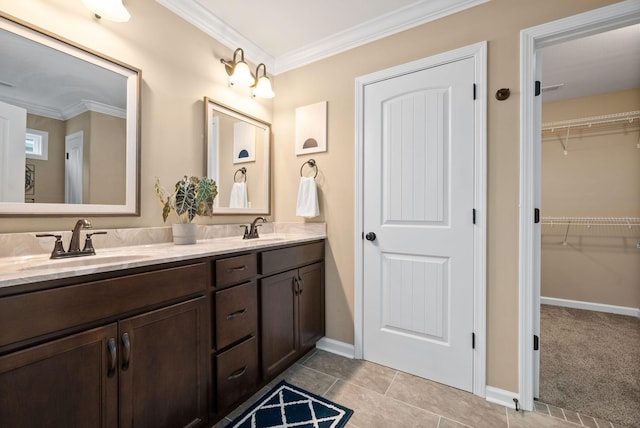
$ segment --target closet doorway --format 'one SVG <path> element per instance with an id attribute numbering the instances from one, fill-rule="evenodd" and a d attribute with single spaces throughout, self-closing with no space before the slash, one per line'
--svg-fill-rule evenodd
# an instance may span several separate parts
<path id="1" fill-rule="evenodd" d="M 640 23 L 640 9 L 636 1 L 628 0 L 598 9 L 526 29 L 521 32 L 521 89 L 520 106 L 521 110 L 520 191 L 520 240 L 519 249 L 520 271 L 520 323 L 520 387 L 519 394 L 523 410 L 534 410 L 534 397 L 538 397 L 539 356 L 538 345 L 544 346 L 544 340 L 540 340 L 541 255 L 542 226 L 539 208 L 545 209 L 541 202 L 542 185 L 541 161 L 543 144 L 541 140 L 542 108 L 541 96 L 536 96 L 537 82 L 542 81 L 542 86 L 552 86 L 542 75 L 542 48 Z M 577 67 L 572 74 L 577 75 L 588 70 Z M 562 214 L 568 217 L 582 217 L 582 214 Z M 596 340 L 588 346 L 598 346 L 602 341 Z M 597 82 L 593 87 L 600 87 L 602 82 Z M 629 302 L 627 306 L 633 308 L 635 303 Z M 595 54 L 595 48 L 588 54 Z M 567 199 L 573 195 L 564 195 Z M 637 409 L 637 404 L 632 407 Z"/>
<path id="2" fill-rule="evenodd" d="M 540 345 L 540 379 L 538 399 L 543 403 L 624 426 L 639 426 L 640 380 L 640 250 L 637 246 L 640 241 L 640 23 L 547 47 L 539 51 L 542 60 L 541 193 Z"/>

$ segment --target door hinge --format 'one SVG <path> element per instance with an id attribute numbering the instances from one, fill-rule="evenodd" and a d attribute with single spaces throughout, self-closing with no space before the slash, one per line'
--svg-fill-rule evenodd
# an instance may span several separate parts
<path id="1" fill-rule="evenodd" d="M 541 93 L 541 81 L 536 81 L 535 84 L 535 96 L 539 96 Z"/>
<path id="2" fill-rule="evenodd" d="M 475 334 L 476 333 L 472 332 L 472 349 L 475 349 Z"/>
<path id="3" fill-rule="evenodd" d="M 534 335 L 533 339 L 533 349 L 534 351 L 538 351 L 539 349 L 539 337 L 536 335 Z"/>
<path id="4" fill-rule="evenodd" d="M 476 85 L 474 82 L 473 87 L 473 100 L 476 100 Z"/>
<path id="5" fill-rule="evenodd" d="M 474 226 L 476 223 L 476 211 L 475 207 L 472 211 L 472 219 Z"/>
<path id="6" fill-rule="evenodd" d="M 68 161 L 69 157 L 69 153 L 66 153 L 66 158 Z"/>
<path id="7" fill-rule="evenodd" d="M 540 210 L 537 208 L 535 208 L 534 211 L 534 223 L 536 224 L 540 223 Z"/>

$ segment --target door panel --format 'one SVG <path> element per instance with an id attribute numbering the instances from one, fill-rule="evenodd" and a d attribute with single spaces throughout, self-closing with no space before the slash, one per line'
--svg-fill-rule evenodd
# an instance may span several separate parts
<path id="1" fill-rule="evenodd" d="M 207 346 L 203 344 L 207 337 L 206 299 L 202 297 L 121 321 L 119 326 L 120 350 L 120 427 L 178 427 L 197 426 L 204 423 L 208 418 L 206 402 L 209 388 L 205 381 L 209 377 L 207 372 Z"/>
<path id="2" fill-rule="evenodd" d="M 117 324 L 111 324 L 0 357 L 0 426 L 27 428 L 92 427 L 117 428 L 118 382 L 115 368 L 115 361 L 111 359 L 108 350 L 108 341 L 117 335 Z"/>
<path id="3" fill-rule="evenodd" d="M 369 84 L 364 88 L 364 232 L 375 232 L 377 239 L 364 244 L 364 321 L 363 352 L 366 359 L 469 391 L 473 385 L 473 350 L 471 344 L 474 310 L 473 306 L 474 230 L 472 215 L 474 196 L 474 132 L 475 102 L 472 95 L 474 80 L 474 60 L 468 58 Z"/>
<path id="4" fill-rule="evenodd" d="M 25 148 L 26 126 L 27 111 L 23 108 L 0 102 L 0 202 L 24 202 L 25 198 L 24 180 L 25 168 Z"/>

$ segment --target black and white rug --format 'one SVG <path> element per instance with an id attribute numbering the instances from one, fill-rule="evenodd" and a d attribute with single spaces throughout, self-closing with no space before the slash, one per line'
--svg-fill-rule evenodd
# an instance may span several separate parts
<path id="1" fill-rule="evenodd" d="M 228 425 L 227 428 L 283 428 L 287 427 L 304 428 L 343 428 L 353 413 L 352 410 L 321 397 L 282 381 L 257 401 L 241 415 Z"/>

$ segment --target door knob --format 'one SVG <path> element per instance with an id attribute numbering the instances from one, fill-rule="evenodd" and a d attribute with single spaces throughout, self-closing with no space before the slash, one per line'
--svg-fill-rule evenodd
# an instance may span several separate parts
<path id="1" fill-rule="evenodd" d="M 374 241 L 376 238 L 376 234 L 374 232 L 370 232 L 365 235 L 365 239 L 369 241 Z"/>

